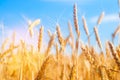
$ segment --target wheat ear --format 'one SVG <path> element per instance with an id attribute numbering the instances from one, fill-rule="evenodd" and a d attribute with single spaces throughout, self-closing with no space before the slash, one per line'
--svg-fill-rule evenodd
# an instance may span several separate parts
<path id="1" fill-rule="evenodd" d="M 70 39 L 69 38 L 69 43 L 73 51 L 75 47 L 74 44 L 74 36 L 72 30 L 72 26 L 69 20 L 68 22 L 69 32 L 69 36 L 70 36 L 72 41 L 70 43 Z"/>
<path id="2" fill-rule="evenodd" d="M 115 50 L 115 49 L 112 43 L 108 41 L 108 44 L 113 57 L 117 65 L 118 65 L 120 71 L 120 61 L 116 51 Z"/>
<path id="3" fill-rule="evenodd" d="M 47 49 L 45 53 L 45 56 L 48 56 L 49 53 L 51 48 L 54 43 L 54 40 L 56 36 L 57 35 L 53 34 L 50 39 L 48 45 Z"/>
<path id="4" fill-rule="evenodd" d="M 79 38 L 80 34 L 78 22 L 77 9 L 77 4 L 74 4 L 74 13 L 73 11 L 74 17 L 74 24 L 77 35 Z"/>
<path id="5" fill-rule="evenodd" d="M 102 50 L 102 46 L 101 41 L 99 36 L 97 27 L 94 27 L 94 31 L 96 39 L 97 42 L 100 49 Z"/>
<path id="6" fill-rule="evenodd" d="M 104 17 L 104 13 L 105 14 L 103 11 L 98 19 L 97 24 L 98 25 L 100 25 Z"/>
<path id="7" fill-rule="evenodd" d="M 44 27 L 42 26 L 39 31 L 38 44 L 38 51 L 40 52 L 41 47 L 42 45 L 43 33 Z"/>
<path id="8" fill-rule="evenodd" d="M 88 38 L 88 42 L 90 45 L 90 41 L 89 32 L 87 25 L 86 20 L 84 16 L 82 16 L 82 20 L 84 29 Z"/>
<path id="9" fill-rule="evenodd" d="M 77 78 L 77 69 L 75 63 L 72 67 L 70 75 L 70 80 L 76 80 Z"/>
<path id="10" fill-rule="evenodd" d="M 35 79 L 36 80 L 41 80 L 45 73 L 45 70 L 48 65 L 50 62 L 50 60 L 51 56 L 50 56 L 46 57 L 46 58 L 43 63 L 40 70 L 39 71 Z"/>
<path id="11" fill-rule="evenodd" d="M 116 29 L 112 35 L 112 39 L 113 43 L 114 41 L 115 36 L 119 33 L 120 29 L 120 24 Z"/>
<path id="12" fill-rule="evenodd" d="M 58 23 L 56 29 L 59 42 L 61 45 L 63 43 L 63 39 L 60 29 L 60 25 L 59 27 Z"/>

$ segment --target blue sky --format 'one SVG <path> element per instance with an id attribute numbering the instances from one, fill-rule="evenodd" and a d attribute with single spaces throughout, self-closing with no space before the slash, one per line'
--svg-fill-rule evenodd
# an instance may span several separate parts
<path id="1" fill-rule="evenodd" d="M 85 43 L 87 38 L 84 31 L 82 22 L 81 17 L 84 15 L 86 19 L 89 30 L 91 33 L 93 30 L 93 28 L 96 24 L 98 18 L 101 13 L 102 12 L 104 11 L 105 12 L 105 16 L 103 20 L 101 25 L 99 27 L 99 34 L 103 44 L 108 40 L 111 40 L 111 35 L 119 24 L 118 13 L 118 0 L 0 0 L 0 25 L 3 24 L 4 24 L 4 29 L 5 31 L 4 36 L 10 36 L 14 30 L 18 33 L 18 37 L 20 36 L 24 36 L 24 34 L 27 29 L 27 23 L 24 19 L 23 16 L 25 16 L 29 19 L 33 21 L 38 18 L 41 20 L 41 24 L 34 30 L 38 31 L 38 30 L 42 24 L 44 27 L 45 32 L 44 35 L 45 40 L 49 40 L 46 33 L 47 33 L 47 29 L 51 30 L 51 31 L 53 34 L 56 28 L 56 23 L 59 23 L 61 27 L 61 31 L 65 37 L 69 34 L 67 24 L 68 20 L 70 21 L 72 25 L 73 25 L 73 7 L 74 3 L 77 3 L 78 11 L 79 24 L 81 33 L 81 41 L 82 39 Z M 94 35 L 91 37 L 91 41 L 93 45 L 96 44 Z M 1 26 L 0 29 L 0 36 L 2 36 Z M 117 44 L 118 40 L 118 39 L 117 36 L 115 41 Z M 76 34 L 74 30 L 74 26 L 73 26 L 73 30 L 75 34 Z M 2 37 L 0 37 L 1 39 L 2 41 Z"/>

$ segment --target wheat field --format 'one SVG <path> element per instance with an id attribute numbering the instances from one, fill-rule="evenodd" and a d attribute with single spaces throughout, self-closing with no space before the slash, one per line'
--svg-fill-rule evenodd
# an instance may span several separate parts
<path id="1" fill-rule="evenodd" d="M 6 42 L 10 39 L 6 38 L 4 41 L 1 46 L 0 57 L 0 80 L 119 80 L 120 78 L 120 45 L 115 46 L 113 42 L 115 37 L 119 32 L 120 28 L 119 27 L 115 30 L 113 34 L 112 33 L 113 43 L 109 40 L 106 42 L 105 47 L 102 46 L 102 43 L 99 36 L 98 27 L 102 22 L 103 19 L 105 15 L 103 11 L 98 19 L 97 24 L 94 28 L 93 31 L 94 35 L 95 33 L 96 41 L 97 43 L 100 50 L 100 51 L 95 50 L 94 45 L 93 47 L 90 43 L 90 39 L 91 33 L 89 33 L 89 32 L 85 16 L 82 16 L 83 27 L 86 33 L 86 35 L 88 39 L 88 43 L 86 44 L 82 43 L 81 38 L 80 40 L 81 33 L 79 29 L 78 17 L 77 12 L 77 4 L 74 4 L 73 9 L 73 18 L 74 26 L 71 25 L 70 21 L 68 22 L 69 32 L 69 36 L 65 37 L 63 37 L 59 24 L 56 25 L 56 31 L 55 33 L 51 33 L 48 29 L 48 34 L 50 39 L 47 45 L 46 44 L 46 48 L 42 53 L 43 45 L 44 28 L 42 25 L 39 30 L 39 34 L 37 42 L 37 49 L 32 45 L 27 45 L 25 41 L 24 40 L 20 40 L 20 42 L 17 46 L 14 42 L 15 42 L 15 34 L 14 32 L 12 39 L 11 37 L 12 41 L 11 43 Z M 33 29 L 33 28 L 40 23 L 39 19 L 30 24 L 28 30 L 30 34 L 31 37 L 35 35 Z M 67 46 L 70 46 L 72 52 L 68 54 L 70 55 L 66 55 L 65 52 Z M 55 51 L 55 54 L 51 54 L 51 50 L 53 47 Z M 77 33 L 73 33 L 72 28 L 74 28 L 76 32 Z M 10 45 L 7 47 L 6 49 L 6 45 Z M 58 40 L 56 42 L 55 38 L 56 39 Z M 102 49 L 105 48 L 105 51 Z M 77 35 L 77 37 L 74 36 Z"/>

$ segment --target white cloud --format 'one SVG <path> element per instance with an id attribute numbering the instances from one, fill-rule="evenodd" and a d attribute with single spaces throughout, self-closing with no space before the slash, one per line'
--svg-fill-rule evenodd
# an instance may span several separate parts
<path id="1" fill-rule="evenodd" d="M 104 18 L 103 18 L 102 22 L 108 23 L 109 22 L 118 22 L 119 20 L 118 14 L 105 14 Z M 100 16 L 95 16 L 93 17 L 89 20 L 91 23 L 96 23 L 99 17 Z"/>

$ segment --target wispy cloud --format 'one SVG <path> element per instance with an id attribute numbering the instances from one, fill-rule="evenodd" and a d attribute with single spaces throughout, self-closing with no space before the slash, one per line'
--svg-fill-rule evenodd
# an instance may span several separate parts
<path id="1" fill-rule="evenodd" d="M 119 20 L 118 14 L 106 14 L 104 17 L 102 22 L 106 23 L 113 22 L 118 22 Z M 95 16 L 89 19 L 91 20 L 88 20 L 92 23 L 96 23 L 99 17 L 100 16 Z"/>

